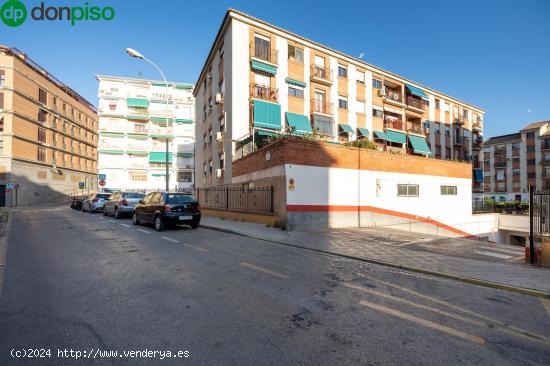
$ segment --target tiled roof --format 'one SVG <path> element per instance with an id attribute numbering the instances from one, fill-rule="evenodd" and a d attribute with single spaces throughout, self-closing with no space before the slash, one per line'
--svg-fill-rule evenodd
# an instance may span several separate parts
<path id="1" fill-rule="evenodd" d="M 535 122 L 530 124 L 521 130 L 522 131 L 530 130 L 539 128 L 545 125 L 546 124 L 550 123 L 550 120 L 546 120 L 546 121 Z"/>
<path id="2" fill-rule="evenodd" d="M 521 133 L 512 133 L 514 134 L 509 134 L 505 135 L 497 136 L 490 138 L 484 142 L 484 145 L 490 145 L 504 143 L 510 142 L 516 140 L 520 140 L 521 138 Z"/>

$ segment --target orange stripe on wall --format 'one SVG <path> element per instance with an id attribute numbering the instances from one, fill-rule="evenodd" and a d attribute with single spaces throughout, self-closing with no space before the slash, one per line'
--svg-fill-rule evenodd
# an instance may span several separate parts
<path id="1" fill-rule="evenodd" d="M 476 238 L 478 237 L 433 219 L 416 215 L 381 208 L 372 206 L 332 205 L 287 205 L 287 211 L 290 212 L 364 212 L 370 212 L 382 214 L 411 220 L 436 226 L 452 232 L 462 236 L 465 236 L 471 238 Z"/>

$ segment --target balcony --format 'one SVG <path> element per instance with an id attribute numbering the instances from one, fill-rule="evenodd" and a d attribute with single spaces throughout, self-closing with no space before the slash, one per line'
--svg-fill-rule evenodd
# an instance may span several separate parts
<path id="1" fill-rule="evenodd" d="M 150 129 L 150 133 L 151 135 L 166 136 L 171 136 L 173 132 L 173 129 L 170 127 L 163 127 L 155 125 L 152 125 Z"/>
<path id="2" fill-rule="evenodd" d="M 386 94 L 385 99 L 386 101 L 395 102 L 402 104 L 403 102 L 402 95 L 400 91 L 393 90 L 386 87 L 386 91 L 385 92 Z"/>
<path id="3" fill-rule="evenodd" d="M 483 142 L 483 138 L 479 136 L 474 136 L 472 142 L 472 148 L 475 149 L 481 149 Z"/>
<path id="4" fill-rule="evenodd" d="M 407 132 L 420 135 L 426 135 L 424 134 L 424 130 L 422 127 L 415 125 L 411 126 L 410 125 L 407 129 Z"/>
<path id="5" fill-rule="evenodd" d="M 278 102 L 278 90 L 264 85 L 260 85 L 252 83 L 250 86 L 250 96 L 253 98 L 260 99 L 273 102 Z"/>
<path id="6" fill-rule="evenodd" d="M 453 123 L 459 125 L 463 125 L 464 123 L 463 117 L 461 116 L 455 116 L 453 119 Z"/>
<path id="7" fill-rule="evenodd" d="M 311 109 L 312 113 L 318 113 L 328 115 L 332 115 L 332 103 L 329 103 L 317 100 L 313 100 L 311 104 Z"/>
<path id="8" fill-rule="evenodd" d="M 504 148 L 496 148 L 494 151 L 494 155 L 497 156 L 506 156 L 506 149 Z"/>
<path id="9" fill-rule="evenodd" d="M 419 110 L 423 112 L 422 103 L 421 99 L 419 98 L 412 97 L 411 95 L 407 95 L 406 98 L 406 103 L 408 107 L 413 108 L 417 110 Z"/>
<path id="10" fill-rule="evenodd" d="M 385 121 L 384 119 L 384 128 L 389 128 L 397 130 L 403 130 L 403 125 L 401 121 L 391 120 L 386 119 Z"/>
<path id="11" fill-rule="evenodd" d="M 312 80 L 323 84 L 330 85 L 333 83 L 333 71 L 324 67 L 316 65 L 312 65 L 311 70 L 311 78 Z"/>
<path id="12" fill-rule="evenodd" d="M 464 142 L 464 138 L 461 136 L 454 136 L 453 140 L 453 144 L 456 145 L 462 145 Z"/>
<path id="13" fill-rule="evenodd" d="M 270 63 L 276 65 L 278 64 L 278 51 L 269 47 L 262 46 L 258 44 L 254 46 L 254 43 L 251 43 L 250 48 L 250 53 L 251 57 L 255 58 L 262 61 Z"/>
<path id="14" fill-rule="evenodd" d="M 472 125 L 472 130 L 474 131 L 481 132 L 483 130 L 482 123 L 480 122 L 474 122 Z"/>

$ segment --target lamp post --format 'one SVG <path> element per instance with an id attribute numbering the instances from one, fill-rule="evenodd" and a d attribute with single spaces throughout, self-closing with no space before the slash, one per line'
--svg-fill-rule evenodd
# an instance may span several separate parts
<path id="1" fill-rule="evenodd" d="M 141 53 L 131 48 L 127 48 L 126 52 L 129 56 L 140 59 L 146 61 L 152 65 L 158 70 L 162 77 L 166 87 L 166 93 L 165 97 L 166 107 L 166 127 L 168 132 L 169 120 L 169 98 L 168 100 L 169 92 L 169 87 L 166 79 L 163 73 L 157 65 L 148 59 L 144 57 Z M 166 169 L 165 181 L 166 187 L 166 191 L 169 191 L 169 140 L 167 135 L 166 140 L 166 153 L 165 157 Z"/>

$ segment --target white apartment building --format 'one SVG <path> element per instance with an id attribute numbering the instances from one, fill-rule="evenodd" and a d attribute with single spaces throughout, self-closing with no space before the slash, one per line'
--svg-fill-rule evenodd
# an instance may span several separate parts
<path id="1" fill-rule="evenodd" d="M 196 98 L 196 174 L 197 186 L 202 187 L 230 184 L 232 180 L 231 162 L 255 149 L 266 137 L 293 127 L 296 134 L 323 134 L 323 139 L 336 143 L 367 139 L 377 142 L 385 150 L 400 154 L 469 162 L 478 160 L 478 154 L 481 148 L 484 111 L 480 108 L 370 64 L 230 8 L 224 19 L 198 80 L 194 94 Z"/>
<path id="2" fill-rule="evenodd" d="M 194 143 L 195 137 L 193 84 L 169 82 L 168 93 L 164 82 L 160 81 L 98 75 L 99 87 L 99 109 L 98 174 L 106 176 L 104 189 L 114 190 L 125 189 L 164 190 L 166 177 L 166 140 L 169 140 L 169 179 L 170 189 L 188 189 L 194 187 Z"/>

